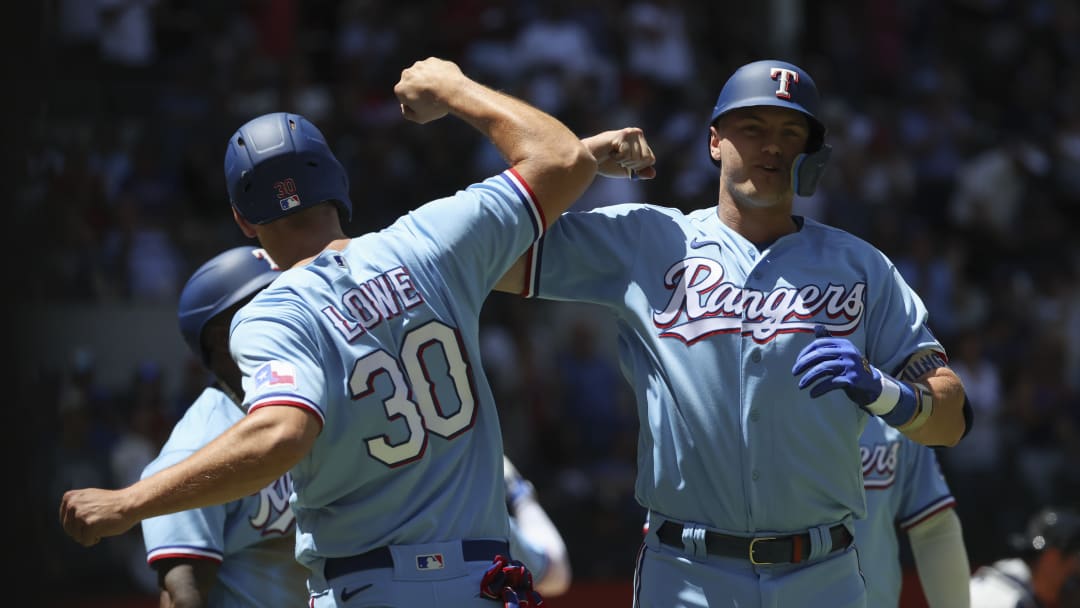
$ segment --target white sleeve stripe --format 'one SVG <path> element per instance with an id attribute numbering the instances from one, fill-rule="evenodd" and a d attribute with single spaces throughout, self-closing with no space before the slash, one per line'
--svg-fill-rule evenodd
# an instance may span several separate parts
<path id="1" fill-rule="evenodd" d="M 504 179 L 518 195 L 520 199 L 525 205 L 534 229 L 534 242 L 543 236 L 546 226 L 543 210 L 539 206 L 535 196 L 523 178 L 512 168 L 503 172 L 501 175 Z"/>
<path id="2" fill-rule="evenodd" d="M 951 495 L 947 495 L 938 499 L 911 515 L 899 521 L 899 526 L 902 530 L 906 530 L 915 526 L 939 512 L 956 505 L 955 498 Z"/>
<path id="3" fill-rule="evenodd" d="M 521 295 L 527 298 L 532 298 L 537 295 L 539 288 L 540 272 L 542 257 L 544 239 L 541 239 L 532 245 L 526 254 L 526 263 L 527 267 L 525 281 Z"/>
<path id="4" fill-rule="evenodd" d="M 325 424 L 325 416 L 321 411 L 312 401 L 296 395 L 267 395 L 253 402 L 248 408 L 248 414 L 259 408 L 272 405 L 279 405 L 290 406 L 311 411 L 319 418 L 320 424 Z"/>
<path id="5" fill-rule="evenodd" d="M 170 546 L 160 547 L 147 553 L 147 563 L 150 564 L 160 559 L 171 558 L 203 558 L 221 563 L 224 557 L 220 551 L 202 549 L 195 547 L 184 545 Z"/>

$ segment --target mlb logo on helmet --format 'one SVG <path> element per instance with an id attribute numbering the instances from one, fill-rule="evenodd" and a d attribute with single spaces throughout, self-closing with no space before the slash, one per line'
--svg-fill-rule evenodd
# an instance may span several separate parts
<path id="1" fill-rule="evenodd" d="M 416 558 L 417 569 L 422 571 L 443 569 L 445 567 L 443 555 L 441 554 L 426 554 L 424 555 L 417 555 Z"/>
<path id="2" fill-rule="evenodd" d="M 294 194 L 294 195 L 279 200 L 280 206 L 282 211 L 286 211 L 301 205 L 301 202 L 299 196 Z"/>

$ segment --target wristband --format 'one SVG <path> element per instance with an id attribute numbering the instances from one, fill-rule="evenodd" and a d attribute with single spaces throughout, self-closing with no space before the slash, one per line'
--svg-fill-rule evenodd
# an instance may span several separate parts
<path id="1" fill-rule="evenodd" d="M 872 414 L 880 417 L 894 410 L 900 400 L 901 394 L 900 384 L 894 379 L 879 371 L 880 378 L 882 389 L 878 397 L 872 402 L 863 407 Z"/>
<path id="2" fill-rule="evenodd" d="M 909 384 L 899 381 L 879 371 L 881 375 L 882 392 L 876 400 L 866 406 L 867 410 L 881 418 L 891 426 L 898 428 L 913 422 L 916 415 L 920 410 L 920 398 Z M 921 419 L 920 425 L 926 421 Z"/>
<path id="3" fill-rule="evenodd" d="M 934 405 L 933 396 L 928 386 L 914 382 L 915 392 L 917 400 L 915 412 L 908 422 L 896 428 L 902 432 L 908 432 L 919 428 L 924 425 L 933 413 Z"/>

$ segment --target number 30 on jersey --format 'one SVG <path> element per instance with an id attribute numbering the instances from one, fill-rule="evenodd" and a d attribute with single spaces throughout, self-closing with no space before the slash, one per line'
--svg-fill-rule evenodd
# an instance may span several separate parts
<path id="1" fill-rule="evenodd" d="M 387 419 L 403 418 L 408 428 L 408 438 L 395 444 L 384 434 L 365 439 L 371 456 L 392 467 L 403 465 L 421 456 L 426 446 L 428 432 L 446 439 L 452 439 L 473 425 L 476 407 L 469 370 L 455 329 L 437 320 L 433 320 L 409 332 L 404 339 L 398 360 L 385 350 L 374 351 L 356 361 L 350 377 L 350 389 L 353 400 L 372 395 L 374 378 L 386 373 L 392 383 L 392 393 L 382 401 Z M 441 356 L 445 358 L 447 375 L 432 379 L 424 362 L 424 357 Z M 444 411 L 452 411 L 453 404 L 440 404 L 438 395 L 447 393 L 436 390 L 442 382 L 451 388 L 451 393 L 456 395 L 459 406 L 453 414 L 445 415 Z"/>

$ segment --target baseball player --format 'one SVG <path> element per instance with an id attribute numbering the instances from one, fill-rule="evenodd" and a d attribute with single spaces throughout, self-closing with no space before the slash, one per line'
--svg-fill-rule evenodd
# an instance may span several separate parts
<path id="1" fill-rule="evenodd" d="M 708 150 L 719 169 L 718 204 L 686 214 L 676 209 L 644 204 L 621 204 L 565 214 L 498 283 L 498 289 L 530 297 L 588 302 L 609 308 L 617 319 L 620 366 L 635 391 L 641 425 L 635 497 L 648 511 L 649 528 L 637 565 L 635 594 L 638 607 L 706 606 L 843 608 L 866 605 L 866 594 L 853 545 L 853 521 L 866 515 L 857 441 L 869 416 L 877 416 L 920 444 L 953 445 L 968 426 L 962 382 L 946 365 L 945 351 L 926 327 L 928 312 L 882 252 L 850 234 L 793 213 L 794 196 L 812 194 L 829 157 L 816 84 L 800 66 L 769 59 L 742 66 L 724 84 L 709 122 Z"/>
<path id="2" fill-rule="evenodd" d="M 522 476 L 511 460 L 504 455 L 504 479 L 508 511 L 510 515 L 510 534 L 509 541 L 511 554 L 525 565 L 532 574 L 535 589 L 546 598 L 559 596 L 566 593 L 571 583 L 572 573 L 565 543 L 560 533 L 537 499 L 533 484 Z"/>
<path id="3" fill-rule="evenodd" d="M 292 491 L 291 479 L 287 473 L 256 492 L 232 502 L 150 518 L 141 522 L 148 563 L 158 572 L 161 608 L 214 606 L 221 607 L 303 606 L 307 600 L 306 569 L 295 560 L 294 518 L 288 502 Z M 143 479 L 181 461 L 242 419 L 240 371 L 228 354 L 228 329 L 235 311 L 281 274 L 263 250 L 248 245 L 227 250 L 204 263 L 190 278 L 179 296 L 178 316 L 181 333 L 191 350 L 215 376 L 216 384 L 205 389 L 176 424 L 157 458 L 144 469 Z"/>
<path id="4" fill-rule="evenodd" d="M 877 417 L 868 419 L 859 444 L 866 499 L 867 518 L 854 521 L 860 563 L 867 585 L 868 606 L 876 608 L 895 608 L 899 606 L 902 580 L 897 529 L 904 531 L 908 536 L 923 593 L 931 608 L 969 607 L 969 576 L 971 572 L 960 521 L 954 509 L 956 503 L 941 472 L 935 453 L 928 447 L 912 441 Z"/>
<path id="5" fill-rule="evenodd" d="M 608 132 L 594 149 L 586 146 L 559 121 L 529 105 L 467 78 L 454 63 L 431 57 L 404 70 L 394 89 L 406 119 L 422 124 L 452 113 L 488 137 L 511 168 L 447 197 L 427 203 L 378 232 L 347 239 L 340 222 L 352 214 L 347 175 L 315 125 L 295 114 L 271 113 L 246 122 L 228 141 L 224 172 L 235 219 L 245 236 L 255 237 L 284 271 L 235 315 L 230 332 L 230 350 L 243 375 L 245 418 L 182 462 L 122 490 L 72 490 L 63 497 L 60 512 L 65 531 L 84 546 L 123 531 L 146 517 L 236 500 L 291 472 L 298 560 L 308 568 L 309 606 L 484 606 L 492 599 L 529 606 L 538 602 L 527 571 L 509 558 L 501 434 L 490 387 L 482 372 L 478 334 L 480 308 L 497 280 L 586 188 L 597 172 L 626 177 L 624 165 L 647 174 L 654 160 L 638 128 Z"/>
<path id="6" fill-rule="evenodd" d="M 977 568 L 970 581 L 971 608 L 1080 608 L 1080 512 L 1069 508 L 1048 507 L 1031 516 L 1024 533 L 1009 540 L 1016 556 L 997 561 L 990 565 Z"/>

